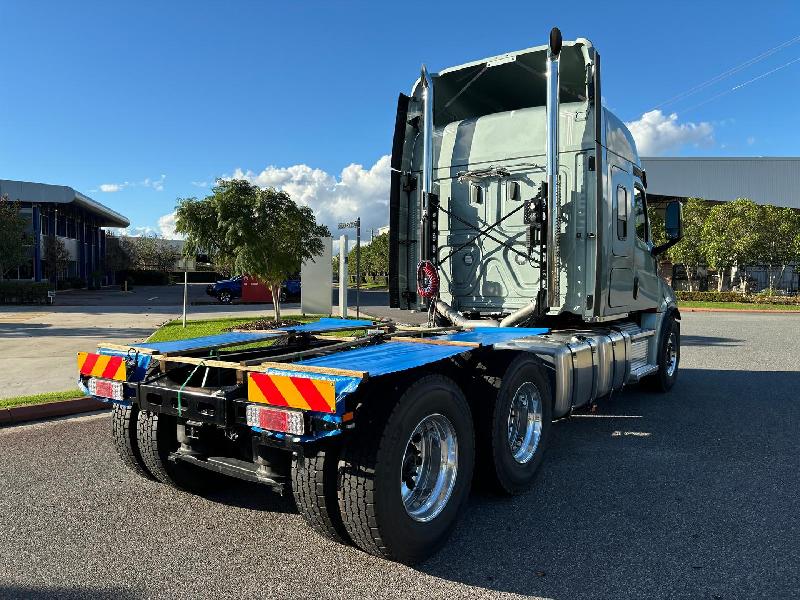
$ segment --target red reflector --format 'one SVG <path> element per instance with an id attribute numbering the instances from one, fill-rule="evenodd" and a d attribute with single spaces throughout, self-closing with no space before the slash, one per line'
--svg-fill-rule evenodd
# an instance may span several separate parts
<path id="1" fill-rule="evenodd" d="M 264 429 L 282 432 L 286 432 L 288 429 L 288 413 L 281 411 L 275 411 L 261 410 L 259 416 L 259 426 Z"/>
<path id="2" fill-rule="evenodd" d="M 248 426 L 255 427 L 265 430 L 287 433 L 297 435 L 303 435 L 304 431 L 304 420 L 302 412 L 295 410 L 287 410 L 250 404 L 247 408 L 246 413 L 246 417 Z"/>

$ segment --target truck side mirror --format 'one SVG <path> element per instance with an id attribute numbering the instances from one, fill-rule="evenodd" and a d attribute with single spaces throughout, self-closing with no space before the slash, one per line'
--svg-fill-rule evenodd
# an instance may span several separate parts
<path id="1" fill-rule="evenodd" d="M 679 240 L 682 236 L 682 204 L 678 201 L 673 201 L 668 204 L 665 213 L 665 229 L 667 240 Z"/>
<path id="2" fill-rule="evenodd" d="M 682 204 L 678 201 L 672 201 L 667 206 L 665 212 L 665 233 L 667 238 L 667 242 L 653 248 L 651 252 L 654 256 L 661 254 L 679 242 L 682 238 L 683 233 L 682 228 Z"/>

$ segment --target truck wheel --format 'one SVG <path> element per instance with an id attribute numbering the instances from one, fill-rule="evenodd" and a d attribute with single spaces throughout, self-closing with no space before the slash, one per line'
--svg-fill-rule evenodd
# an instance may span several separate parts
<path id="1" fill-rule="evenodd" d="M 677 378 L 680 355 L 680 324 L 673 318 L 669 316 L 669 322 L 665 324 L 663 337 L 658 352 L 658 371 L 644 380 L 647 387 L 653 391 L 665 393 L 672 388 Z"/>
<path id="2" fill-rule="evenodd" d="M 482 475 L 486 476 L 491 488 L 504 494 L 519 494 L 530 487 L 541 464 L 548 440 L 552 419 L 552 396 L 548 379 L 540 363 L 528 355 L 521 354 L 510 363 L 502 377 L 487 377 L 486 382 L 497 392 L 493 402 L 480 402 L 486 416 L 479 425 L 479 456 L 483 457 Z"/>
<path id="3" fill-rule="evenodd" d="M 230 292 L 228 291 L 221 291 L 218 295 L 218 299 L 221 303 L 226 304 L 230 304 L 232 301 L 232 296 Z"/>
<path id="4" fill-rule="evenodd" d="M 205 492 L 212 488 L 215 481 L 219 481 L 219 476 L 200 467 L 180 462 L 171 462 L 168 458 L 170 453 L 178 449 L 180 445 L 177 440 L 176 427 L 178 422 L 174 416 L 139 410 L 137 428 L 138 447 L 146 468 L 159 482 L 193 492 Z"/>
<path id="5" fill-rule="evenodd" d="M 310 456 L 300 457 L 297 453 L 293 456 L 291 469 L 292 491 L 299 512 L 309 526 L 320 535 L 337 542 L 348 544 L 350 540 L 343 523 L 339 509 L 337 491 L 337 476 L 340 447 L 329 447 Z"/>
<path id="6" fill-rule="evenodd" d="M 468 496 L 474 464 L 474 435 L 470 410 L 462 392 L 452 380 L 440 375 L 429 375 L 420 379 L 405 390 L 397 402 L 391 405 L 378 394 L 373 400 L 379 409 L 359 421 L 353 436 L 346 441 L 339 467 L 339 505 L 345 527 L 352 541 L 365 552 L 409 564 L 420 562 L 435 552 L 451 533 Z"/>
<path id="7" fill-rule="evenodd" d="M 145 465 L 138 447 L 137 436 L 138 406 L 134 405 L 127 406 L 114 404 L 112 410 L 112 434 L 114 445 L 123 463 L 130 469 L 137 474 L 148 479 L 154 479 Z"/>

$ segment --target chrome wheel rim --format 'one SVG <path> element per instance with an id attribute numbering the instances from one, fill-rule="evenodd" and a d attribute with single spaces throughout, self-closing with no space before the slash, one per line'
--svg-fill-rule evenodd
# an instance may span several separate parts
<path id="1" fill-rule="evenodd" d="M 666 371 L 667 376 L 672 377 L 677 369 L 677 364 L 678 360 L 677 356 L 678 348 L 677 334 L 673 331 L 669 336 L 667 344 L 666 355 L 668 361 Z"/>
<path id="2" fill-rule="evenodd" d="M 406 511 L 411 518 L 419 522 L 430 521 L 440 514 L 449 500 L 455 484 L 458 466 L 458 445 L 455 430 L 450 420 L 440 414 L 433 414 L 425 417 L 415 428 L 408 440 L 401 464 L 401 477 L 400 484 L 402 500 Z"/>
<path id="3" fill-rule="evenodd" d="M 508 419 L 508 441 L 512 456 L 517 463 L 524 464 L 532 459 L 538 447 L 542 430 L 542 400 L 538 389 L 533 382 L 528 381 L 519 386 L 512 399 L 509 410 Z"/>

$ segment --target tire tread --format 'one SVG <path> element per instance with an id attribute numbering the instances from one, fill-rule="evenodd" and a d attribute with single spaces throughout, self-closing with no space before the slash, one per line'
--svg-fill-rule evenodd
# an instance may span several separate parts
<path id="1" fill-rule="evenodd" d="M 114 404 L 112 411 L 112 437 L 115 448 L 124 465 L 138 475 L 151 480 L 155 479 L 147 467 L 140 452 L 137 439 L 138 435 L 138 407 L 134 405 L 127 406 Z"/>
<path id="2" fill-rule="evenodd" d="M 337 542 L 346 544 L 350 541 L 340 514 L 337 495 L 337 482 L 338 452 L 332 449 L 318 452 L 315 456 L 294 456 L 291 470 L 292 492 L 299 512 L 309 526 L 320 535 Z"/>

